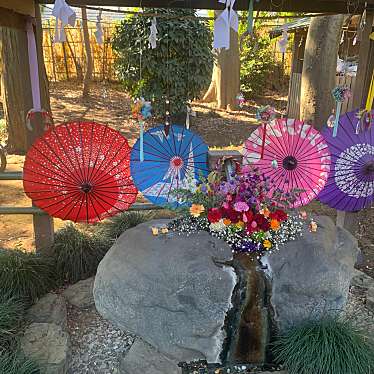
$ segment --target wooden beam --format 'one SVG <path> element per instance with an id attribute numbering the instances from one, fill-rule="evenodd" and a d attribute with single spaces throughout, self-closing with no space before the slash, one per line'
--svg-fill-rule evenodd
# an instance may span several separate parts
<path id="1" fill-rule="evenodd" d="M 374 0 L 356 0 L 352 6 L 347 6 L 347 0 L 262 0 L 254 2 L 254 10 L 279 12 L 282 11 L 307 12 L 316 13 L 320 12 L 348 14 L 349 13 L 362 14 L 366 1 L 369 9 L 374 9 Z M 224 5 L 216 0 L 69 0 L 70 5 L 80 7 L 86 5 L 98 6 L 135 7 L 176 8 L 211 9 L 224 9 Z M 249 0 L 237 0 L 234 7 L 238 10 L 248 10 Z M 41 3 L 46 4 L 54 3 L 54 0 L 37 0 Z"/>
<path id="2" fill-rule="evenodd" d="M 0 27 L 4 27 L 20 29 L 24 30 L 25 28 L 26 16 L 25 16 L 14 11 L 6 8 L 0 7 Z"/>

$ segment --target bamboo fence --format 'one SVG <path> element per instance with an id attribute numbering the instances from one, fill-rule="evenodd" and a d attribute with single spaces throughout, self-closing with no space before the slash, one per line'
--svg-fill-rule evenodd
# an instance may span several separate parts
<path id="1" fill-rule="evenodd" d="M 55 25 L 53 21 L 48 20 L 43 23 L 43 43 L 44 59 L 47 75 L 50 81 L 57 81 L 75 79 L 81 80 L 86 69 L 86 60 L 83 37 L 83 31 L 80 20 L 75 27 L 66 27 L 66 42 L 58 43 L 53 43 Z M 99 45 L 94 34 L 96 30 L 96 26 L 94 22 L 88 22 L 89 27 L 90 41 L 93 59 L 93 79 L 98 80 L 116 81 L 116 76 L 114 66 L 115 57 L 111 45 L 111 39 L 117 23 L 104 23 L 102 27 L 104 35 L 103 38 L 103 44 Z"/>

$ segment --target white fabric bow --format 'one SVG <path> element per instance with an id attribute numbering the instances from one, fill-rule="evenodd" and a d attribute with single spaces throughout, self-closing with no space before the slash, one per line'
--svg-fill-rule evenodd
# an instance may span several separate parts
<path id="1" fill-rule="evenodd" d="M 148 39 L 148 41 L 150 48 L 155 49 L 157 46 L 157 20 L 155 16 L 154 18 L 153 16 L 151 25 L 149 29 L 150 33 Z"/>
<path id="2" fill-rule="evenodd" d="M 226 7 L 220 14 L 217 18 L 214 23 L 214 36 L 213 47 L 217 49 L 221 48 L 228 49 L 230 48 L 230 31 L 231 27 L 235 32 L 239 32 L 238 31 L 239 22 L 237 12 L 233 8 L 236 0 L 217 0 L 221 3 L 225 3 Z"/>
<path id="3" fill-rule="evenodd" d="M 66 4 L 65 0 L 56 0 L 52 10 L 52 14 L 56 19 L 55 32 L 55 36 L 54 43 L 66 42 L 66 36 L 64 28 L 67 25 L 74 26 L 77 16 L 72 8 L 67 4 Z"/>
<path id="4" fill-rule="evenodd" d="M 96 26 L 96 30 L 94 33 L 96 40 L 99 45 L 102 45 L 103 43 L 103 37 L 104 35 L 101 23 L 102 10 L 100 10 L 98 15 L 97 18 Z"/>

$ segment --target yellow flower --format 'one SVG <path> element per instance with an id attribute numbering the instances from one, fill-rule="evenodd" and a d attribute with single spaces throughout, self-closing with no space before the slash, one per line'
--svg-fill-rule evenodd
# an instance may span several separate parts
<path id="1" fill-rule="evenodd" d="M 280 222 L 278 220 L 274 219 L 273 218 L 270 222 L 270 228 L 275 231 L 279 229 L 280 227 Z"/>
<path id="2" fill-rule="evenodd" d="M 229 226 L 231 224 L 231 220 L 226 218 L 225 219 L 224 217 L 223 222 L 226 226 Z"/>
<path id="3" fill-rule="evenodd" d="M 190 208 L 190 214 L 194 217 L 196 218 L 200 216 L 202 212 L 206 211 L 205 210 L 204 206 L 199 204 L 192 204 L 192 206 Z"/>
<path id="4" fill-rule="evenodd" d="M 240 221 L 235 225 L 235 226 L 241 229 L 244 228 L 245 224 L 244 226 L 244 222 Z"/>
<path id="5" fill-rule="evenodd" d="M 270 240 L 265 240 L 263 241 L 263 245 L 266 249 L 270 249 L 272 246 L 272 244 Z"/>

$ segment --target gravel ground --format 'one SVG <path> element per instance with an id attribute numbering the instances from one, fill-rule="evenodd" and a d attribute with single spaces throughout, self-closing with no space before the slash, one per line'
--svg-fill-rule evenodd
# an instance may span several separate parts
<path id="1" fill-rule="evenodd" d="M 72 355 L 69 374 L 110 374 L 119 373 L 118 367 L 119 361 L 119 357 L 125 355 L 133 343 L 134 339 L 133 335 L 123 332 L 116 328 L 109 322 L 103 319 L 94 308 L 87 310 L 81 310 L 75 307 L 69 306 L 68 315 L 68 327 L 70 332 L 72 343 Z M 369 311 L 365 306 L 365 291 L 352 287 L 346 311 L 346 315 L 352 318 L 361 329 L 369 336 L 374 336 L 374 313 Z M 249 373 L 244 369 L 243 371 L 235 371 L 235 373 Z"/>
<path id="2" fill-rule="evenodd" d="M 118 373 L 118 359 L 126 353 L 134 342 L 134 336 L 128 333 L 123 332 L 115 327 L 109 322 L 103 319 L 97 312 L 95 308 L 83 310 L 70 306 L 68 310 L 68 326 L 72 343 L 72 354 L 68 374 L 111 374 Z"/>

